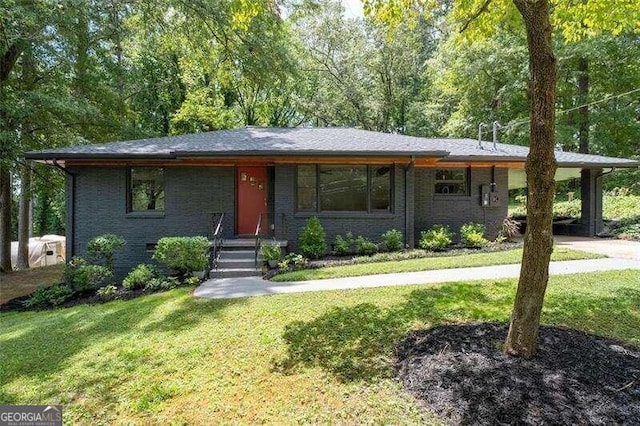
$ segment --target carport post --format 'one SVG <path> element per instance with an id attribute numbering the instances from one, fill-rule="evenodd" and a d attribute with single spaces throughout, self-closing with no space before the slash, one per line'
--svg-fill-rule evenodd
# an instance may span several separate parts
<path id="1" fill-rule="evenodd" d="M 602 175 L 602 169 L 581 169 L 581 215 L 582 233 L 587 236 L 593 236 L 601 232 L 603 228 L 603 206 Z"/>

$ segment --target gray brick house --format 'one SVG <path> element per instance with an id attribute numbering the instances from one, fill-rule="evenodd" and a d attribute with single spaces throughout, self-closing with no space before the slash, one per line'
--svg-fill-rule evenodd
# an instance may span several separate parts
<path id="1" fill-rule="evenodd" d="M 409 246 L 413 246 L 420 231 L 436 224 L 447 224 L 455 231 L 464 223 L 470 221 L 484 223 L 493 235 L 507 213 L 508 189 L 525 186 L 524 165 L 529 149 L 525 147 L 463 139 L 422 138 L 345 128 L 245 128 L 196 134 L 27 152 L 26 158 L 63 168 L 67 173 L 67 253 L 80 255 L 89 240 L 98 234 L 113 233 L 126 237 L 127 245 L 117 259 L 120 272 L 149 259 L 153 244 L 162 236 L 212 235 L 214 213 L 224 213 L 223 225 L 226 239 L 253 233 L 260 216 L 263 233 L 288 241 L 290 249 L 296 250 L 298 234 L 309 217 L 317 216 L 325 228 L 329 242 L 336 234 L 350 232 L 377 240 L 385 230 L 394 228 L 402 231 Z M 558 180 L 582 176 L 582 221 L 579 232 L 586 235 L 596 234 L 602 225 L 601 177 L 604 169 L 622 167 L 639 167 L 640 163 L 632 160 L 557 151 Z"/>

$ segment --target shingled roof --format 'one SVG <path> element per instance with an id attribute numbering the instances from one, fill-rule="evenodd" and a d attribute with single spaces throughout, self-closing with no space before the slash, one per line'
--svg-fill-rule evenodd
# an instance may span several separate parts
<path id="1" fill-rule="evenodd" d="M 233 130 L 224 130 L 193 134 L 91 145 L 82 145 L 25 153 L 26 159 L 41 160 L 91 159 L 132 159 L 136 158 L 167 159 L 206 157 L 313 156 L 325 157 L 332 156 L 348 157 L 405 156 L 444 158 L 448 161 L 524 161 L 529 151 L 527 147 L 498 143 L 495 148 L 491 142 L 483 142 L 481 146 L 473 139 L 426 138 L 384 133 L 348 128 L 266 128 L 249 127 Z M 627 159 L 558 151 L 555 156 L 560 166 L 569 167 L 639 167 L 640 162 Z"/>

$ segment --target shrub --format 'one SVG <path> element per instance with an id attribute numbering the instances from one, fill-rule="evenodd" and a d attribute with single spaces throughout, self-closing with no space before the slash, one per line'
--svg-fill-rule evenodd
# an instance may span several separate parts
<path id="1" fill-rule="evenodd" d="M 177 272 L 179 276 L 185 276 L 195 271 L 199 271 L 207 269 L 208 265 L 207 253 L 209 248 L 209 243 L 206 237 L 198 236 L 196 237 L 169 237 L 161 238 L 157 243 L 153 258 L 162 264 Z"/>
<path id="2" fill-rule="evenodd" d="M 512 241 L 514 237 L 518 236 L 520 233 L 519 226 L 520 226 L 519 222 L 510 217 L 506 217 L 503 221 L 500 230 L 496 239 L 496 241 L 501 240 L 498 242 Z"/>
<path id="3" fill-rule="evenodd" d="M 341 256 L 346 256 L 352 253 L 352 248 L 354 241 L 353 236 L 349 231 L 344 238 L 340 235 L 336 235 L 334 243 L 334 251 L 336 255 Z"/>
<path id="4" fill-rule="evenodd" d="M 179 279 L 175 277 L 168 277 L 166 278 L 160 277 L 150 279 L 145 285 L 145 290 L 153 291 L 168 290 L 179 287 L 181 284 Z"/>
<path id="5" fill-rule="evenodd" d="M 73 257 L 69 263 L 65 267 L 63 274 L 63 280 L 74 293 L 83 293 L 112 283 L 114 278 L 112 270 L 105 266 L 88 264 L 83 258 L 77 257 Z"/>
<path id="6" fill-rule="evenodd" d="M 278 267 L 282 269 L 287 269 L 291 264 L 295 267 L 302 267 L 307 263 L 307 259 L 306 259 L 300 254 L 292 253 L 288 253 L 281 262 L 278 263 Z"/>
<path id="7" fill-rule="evenodd" d="M 379 250 L 376 244 L 370 240 L 362 236 L 358 236 L 355 242 L 358 254 L 363 255 L 372 255 L 374 254 Z"/>
<path id="8" fill-rule="evenodd" d="M 452 242 L 453 233 L 450 230 L 448 226 L 436 225 L 427 230 L 421 232 L 421 237 L 418 245 L 423 249 L 433 251 L 441 251 L 446 249 Z"/>
<path id="9" fill-rule="evenodd" d="M 460 229 L 461 240 L 463 244 L 467 247 L 472 248 L 477 248 L 482 247 L 488 244 L 490 242 L 483 236 L 486 231 L 486 227 L 482 224 L 470 222 L 463 225 Z"/>
<path id="10" fill-rule="evenodd" d="M 260 251 L 262 256 L 265 261 L 278 261 L 282 258 L 282 254 L 280 246 L 278 242 L 264 242 L 261 244 Z"/>
<path id="11" fill-rule="evenodd" d="M 118 288 L 114 285 L 108 285 L 98 289 L 96 292 L 97 295 L 104 298 L 111 296 L 115 294 Z"/>
<path id="12" fill-rule="evenodd" d="M 147 283 L 157 275 L 152 265 L 143 264 L 139 264 L 126 276 L 122 283 L 124 288 L 128 290 L 132 290 L 141 288 L 145 287 Z"/>
<path id="13" fill-rule="evenodd" d="M 48 287 L 39 287 L 34 291 L 29 299 L 25 302 L 25 306 L 32 307 L 59 306 L 72 296 L 72 290 L 66 285 L 60 284 Z"/>
<path id="14" fill-rule="evenodd" d="M 89 241 L 87 248 L 87 252 L 92 262 L 102 264 L 113 271 L 114 269 L 113 257 L 114 253 L 125 245 L 125 240 L 119 236 L 111 234 L 103 234 L 105 235 L 98 236 Z"/>
<path id="15" fill-rule="evenodd" d="M 401 231 L 395 229 L 391 229 L 382 234 L 381 238 L 386 250 L 386 251 L 393 252 L 400 251 L 403 247 L 403 235 Z"/>
<path id="16" fill-rule="evenodd" d="M 317 217 L 312 217 L 307 222 L 306 226 L 304 227 L 300 236 L 300 248 L 303 255 L 312 259 L 319 259 L 325 254 L 326 250 L 325 232 L 320 222 Z"/>

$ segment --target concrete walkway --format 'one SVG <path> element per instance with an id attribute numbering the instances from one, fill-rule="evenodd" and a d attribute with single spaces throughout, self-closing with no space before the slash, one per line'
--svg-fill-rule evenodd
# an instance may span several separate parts
<path id="1" fill-rule="evenodd" d="M 417 284 L 450 282 L 488 279 L 515 278 L 519 276 L 520 264 L 437 270 L 417 272 L 385 274 L 355 277 L 283 283 L 267 281 L 259 277 L 237 278 L 229 278 L 214 280 L 208 280 L 195 289 L 194 296 L 199 297 L 221 299 L 268 295 L 274 294 L 364 288 Z M 550 263 L 550 274 L 555 275 L 614 270 L 636 269 L 640 270 L 640 260 L 605 258 L 603 259 L 564 261 Z"/>
<path id="2" fill-rule="evenodd" d="M 615 239 L 591 238 L 585 237 L 563 236 L 554 236 L 554 244 L 559 247 L 565 247 L 577 250 L 605 255 L 609 257 L 625 259 L 640 260 L 640 242 Z"/>

